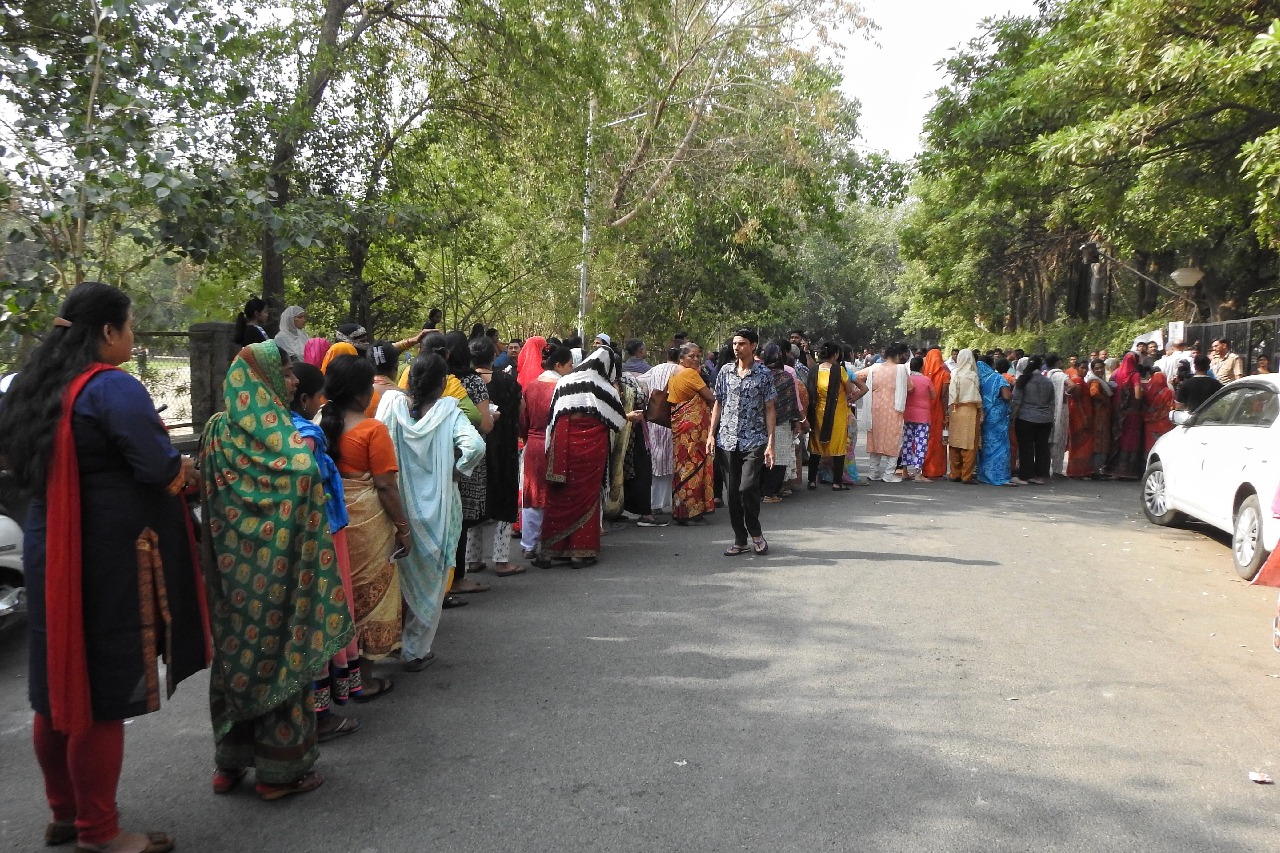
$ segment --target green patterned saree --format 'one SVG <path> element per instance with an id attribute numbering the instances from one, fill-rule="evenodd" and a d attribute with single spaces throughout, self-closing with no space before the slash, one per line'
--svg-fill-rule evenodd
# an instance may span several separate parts
<path id="1" fill-rule="evenodd" d="M 224 388 L 225 411 L 215 415 L 205 427 L 201 444 L 204 515 L 203 545 L 215 657 L 211 685 L 211 709 L 215 739 L 220 747 L 239 723 L 274 716 L 297 717 L 296 708 L 310 708 L 307 693 L 314 677 L 354 634 L 325 513 L 325 493 L 314 457 L 293 426 L 287 404 L 287 386 L 279 349 L 270 341 L 243 348 L 228 371 Z M 274 739 L 296 747 L 300 754 L 285 764 L 311 764 L 315 753 L 313 724 L 299 719 L 287 737 L 279 725 L 269 727 Z M 218 766 L 244 765 L 248 759 L 226 760 L 220 752 Z M 281 767 L 278 776 L 295 776 L 298 767 Z M 278 741 L 271 752 L 285 759 Z"/>

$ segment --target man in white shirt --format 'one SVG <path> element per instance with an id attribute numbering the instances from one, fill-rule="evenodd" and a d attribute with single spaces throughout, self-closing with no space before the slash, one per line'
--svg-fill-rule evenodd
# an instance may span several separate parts
<path id="1" fill-rule="evenodd" d="M 1172 386 L 1178 375 L 1178 368 L 1182 363 L 1186 363 L 1190 369 L 1193 356 L 1187 351 L 1185 341 L 1181 340 L 1171 341 L 1171 352 L 1156 362 L 1155 367 L 1165 375 L 1167 381 Z"/>

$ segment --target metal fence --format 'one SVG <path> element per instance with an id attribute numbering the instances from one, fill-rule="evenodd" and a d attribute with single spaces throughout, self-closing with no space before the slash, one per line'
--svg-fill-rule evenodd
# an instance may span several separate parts
<path id="1" fill-rule="evenodd" d="M 125 367 L 139 379 L 148 390 L 170 432 L 178 435 L 192 431 L 191 371 L 189 353 L 189 333 L 184 331 L 160 332 L 135 332 L 134 359 Z"/>
<path id="2" fill-rule="evenodd" d="M 1208 354 L 1211 341 L 1222 339 L 1229 341 L 1233 351 L 1245 357 L 1249 373 L 1255 373 L 1258 355 L 1266 355 L 1270 361 L 1271 370 L 1275 371 L 1280 348 L 1277 341 L 1277 332 L 1280 328 L 1280 314 L 1214 323 L 1192 324 L 1186 325 L 1186 342 L 1203 354 Z"/>

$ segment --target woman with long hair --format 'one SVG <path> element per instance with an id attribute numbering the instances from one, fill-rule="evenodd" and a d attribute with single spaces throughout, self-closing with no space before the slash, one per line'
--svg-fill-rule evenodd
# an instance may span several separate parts
<path id="1" fill-rule="evenodd" d="M 547 488 L 541 536 L 539 567 L 548 567 L 550 558 L 568 558 L 575 569 L 594 564 L 599 555 L 601 531 L 600 520 L 601 493 L 609 451 L 610 433 L 619 432 L 631 413 L 625 412 L 614 383 L 618 376 L 618 361 L 609 347 L 599 347 L 572 371 L 559 379 L 552 397 L 550 419 L 546 432 Z"/>
<path id="2" fill-rule="evenodd" d="M 28 604 L 28 697 L 34 712 L 34 744 L 53 818 L 44 831 L 47 845 L 77 840 L 82 849 L 161 853 L 174 847 L 172 836 L 120 831 L 116 798 L 123 758 L 125 719 L 158 710 L 162 686 L 171 697 L 178 683 L 208 665 L 207 618 L 191 527 L 178 493 L 198 480 L 194 462 L 175 451 L 145 387 L 118 366 L 131 359 L 133 336 L 130 300 L 122 291 L 103 283 L 85 282 L 71 290 L 50 329 L 27 358 L 0 406 L 0 453 L 19 486 L 32 494 L 26 520 L 23 556 Z M 155 659 L 162 654 L 167 665 L 162 683 Z M 158 589 L 166 591 L 168 609 L 157 606 Z"/>
<path id="3" fill-rule="evenodd" d="M 269 318 L 269 312 L 266 302 L 258 297 L 251 297 L 245 304 L 242 310 L 237 314 L 233 336 L 233 341 L 241 347 L 267 341 L 269 337 L 266 332 L 265 326 Z"/>
<path id="4" fill-rule="evenodd" d="M 291 363 L 272 341 L 244 347 L 229 369 L 224 386 L 225 409 L 207 422 L 201 441 L 204 513 L 204 546 L 215 659 L 211 674 L 210 702 L 215 748 L 214 792 L 229 793 L 252 766 L 258 795 L 267 801 L 316 789 L 324 778 L 312 768 L 318 756 L 312 684 L 334 656 L 349 644 L 355 632 L 325 511 L 326 496 L 319 466 L 294 425 L 288 406 L 296 386 Z"/>
<path id="5" fill-rule="evenodd" d="M 835 341 L 826 341 L 819 347 L 817 367 L 809 374 L 809 410 L 807 415 L 811 428 L 809 439 L 808 487 L 811 491 L 817 487 L 818 466 L 824 457 L 830 458 L 833 474 L 832 491 L 847 491 L 849 487 L 843 481 L 843 464 L 848 442 L 847 421 L 850 415 L 849 406 L 861 396 L 841 362 L 841 346 Z"/>
<path id="6" fill-rule="evenodd" d="M 786 473 L 788 469 L 794 470 L 796 466 L 794 432 L 802 417 L 798 402 L 795 379 L 786 369 L 787 365 L 782 345 L 776 341 L 765 345 L 760 359 L 771 372 L 776 390 L 775 411 L 776 419 L 774 433 L 775 460 L 773 467 L 765 470 L 762 476 L 762 503 L 778 503 L 782 501 L 782 488 L 787 478 Z"/>
<path id="7" fill-rule="evenodd" d="M 977 478 L 982 483 L 999 486 L 1019 484 L 1011 480 L 1010 434 L 1010 404 L 1012 390 L 1007 380 L 997 368 L 987 363 L 985 355 L 976 365 L 982 399 L 983 411 L 981 438 L 977 466 Z"/>
<path id="8" fill-rule="evenodd" d="M 296 385 L 291 406 L 292 422 L 316 461 L 324 487 L 326 520 L 334 543 L 334 550 L 353 625 L 354 621 L 350 591 L 353 587 L 346 531 L 349 522 L 341 476 L 327 450 L 327 440 L 322 430 L 314 421 L 323 404 L 324 374 L 315 366 L 303 363 L 293 363 L 293 372 Z M 351 641 L 334 655 L 317 676 L 313 685 L 317 740 L 323 742 L 358 731 L 361 725 L 357 718 L 337 715 L 332 706 L 344 706 L 350 699 L 350 671 L 352 666 L 358 666 L 359 645 L 353 629 Z"/>
<path id="9" fill-rule="evenodd" d="M 1132 480 L 1141 476 L 1143 469 L 1143 428 L 1142 405 L 1144 390 L 1141 381 L 1136 353 L 1129 351 L 1123 358 L 1110 379 L 1114 390 L 1112 398 L 1113 456 L 1111 474 L 1119 479 Z"/>
<path id="10" fill-rule="evenodd" d="M 493 573 L 500 577 L 523 573 L 524 566 L 510 566 L 511 531 L 518 514 L 519 474 L 518 436 L 522 402 L 520 386 L 513 377 L 494 368 L 494 342 L 490 337 L 473 338 L 469 344 L 472 367 L 486 384 L 490 401 L 497 409 L 492 430 L 485 437 L 485 468 L 488 478 L 486 486 L 487 518 L 492 524 L 492 547 Z M 483 568 L 482 526 L 474 526 L 467 531 L 466 558 L 470 570 Z"/>
<path id="11" fill-rule="evenodd" d="M 1041 486 L 1050 477 L 1050 444 L 1057 401 L 1055 384 L 1041 373 L 1043 362 L 1039 356 L 1034 356 L 1018 378 L 1013 395 L 1013 414 L 1019 449 L 1019 480 Z"/>
<path id="12" fill-rule="evenodd" d="M 454 564 L 462 531 L 462 504 L 456 480 L 474 476 L 485 454 L 484 441 L 457 405 L 456 399 L 443 395 L 448 366 L 439 355 L 430 354 L 416 358 L 410 370 L 410 396 L 389 396 L 383 412 L 399 464 L 398 480 L 404 500 L 413 547 L 400 561 L 400 586 L 409 609 L 404 624 L 402 657 L 407 671 L 419 671 L 435 661 L 432 645 L 446 593 L 449 568 Z"/>
<path id="13" fill-rule="evenodd" d="M 486 436 L 492 431 L 494 422 L 487 385 L 471 365 L 471 356 L 468 338 L 462 332 L 455 331 L 445 334 L 446 351 L 445 356 L 450 375 L 457 380 L 474 406 L 484 414 L 485 420 L 479 427 L 481 434 Z M 488 476 L 486 462 L 482 459 L 470 477 L 462 479 L 459 484 L 463 509 L 462 524 L 464 532 L 483 523 L 487 519 L 488 505 Z M 458 541 L 453 581 L 449 591 L 449 595 L 480 593 L 489 591 L 490 585 L 467 578 L 466 552 L 467 538 L 464 534 Z"/>
<path id="14" fill-rule="evenodd" d="M 351 673 L 351 691 L 356 702 L 371 701 L 392 690 L 391 680 L 371 677 L 371 662 L 383 659 L 400 647 L 402 626 L 400 579 L 392 552 L 408 552 L 413 546 L 399 491 L 395 450 L 385 424 L 365 414 L 373 395 L 373 365 L 360 356 L 341 356 L 331 362 L 324 382 L 327 401 L 321 409 L 320 422 L 330 453 L 340 473 L 349 517 L 347 536 L 352 572 L 352 596 L 362 659 Z"/>
<path id="15" fill-rule="evenodd" d="M 691 341 L 681 346 L 681 368 L 668 382 L 668 398 L 671 408 L 671 426 L 673 437 L 673 517 L 678 525 L 706 524 L 705 516 L 714 513 L 714 457 L 705 450 L 715 398 L 713 390 L 706 384 L 701 374 L 702 350 L 698 344 Z"/>
<path id="16" fill-rule="evenodd" d="M 537 338 L 530 338 L 521 352 L 519 371 L 523 380 L 524 402 L 520 417 L 519 434 L 525 443 L 523 465 L 521 505 L 521 547 L 526 558 L 533 558 L 539 549 L 547 488 L 546 431 L 550 422 L 552 397 L 558 380 L 573 370 L 571 350 L 561 344 L 543 344 L 541 351 L 541 374 L 532 380 L 527 378 L 528 353 Z"/>
<path id="17" fill-rule="evenodd" d="M 907 479 L 923 482 L 933 482 L 923 475 L 923 468 L 929 442 L 933 404 L 936 394 L 933 383 L 923 372 L 924 358 L 916 355 L 909 362 L 909 384 L 904 415 L 904 424 L 901 463 L 905 470 Z"/>

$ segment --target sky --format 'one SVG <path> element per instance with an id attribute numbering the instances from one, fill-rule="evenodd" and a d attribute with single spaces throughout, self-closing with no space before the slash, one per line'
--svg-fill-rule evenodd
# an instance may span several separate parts
<path id="1" fill-rule="evenodd" d="M 895 159 L 906 160 L 920 152 L 919 138 L 925 114 L 933 102 L 932 94 L 945 81 L 936 64 L 948 56 L 952 48 L 962 45 L 979 34 L 979 22 L 984 18 L 1006 14 L 1031 15 L 1035 13 L 1033 0 L 925 0 L 919 3 L 902 0 L 860 0 L 868 16 L 881 27 L 869 41 L 857 35 L 846 41 L 844 92 L 862 103 L 859 146 L 868 150 L 887 150 Z"/>

